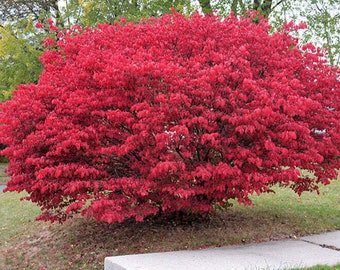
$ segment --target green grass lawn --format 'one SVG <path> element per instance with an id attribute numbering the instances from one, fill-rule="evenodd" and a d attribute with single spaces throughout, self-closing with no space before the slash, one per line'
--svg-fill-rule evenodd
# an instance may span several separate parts
<path id="1" fill-rule="evenodd" d="M 339 264 L 335 266 L 331 266 L 319 265 L 314 267 L 308 268 L 300 268 L 302 269 L 298 268 L 290 269 L 291 270 L 340 270 L 340 264 Z"/>
<path id="2" fill-rule="evenodd" d="M 254 194 L 252 206 L 243 206 L 236 203 L 225 211 L 216 213 L 206 220 L 193 220 L 183 221 L 169 220 L 161 222 L 150 220 L 141 223 L 125 222 L 121 224 L 106 224 L 78 217 L 63 224 L 52 224 L 33 221 L 40 211 L 33 203 L 19 200 L 24 194 L 10 193 L 0 193 L 0 269 L 8 270 L 21 269 L 103 269 L 104 257 L 109 256 L 128 254 L 204 248 L 211 246 L 222 246 L 226 245 L 250 243 L 299 237 L 310 234 L 336 230 L 340 230 L 340 178 L 329 185 L 321 188 L 319 196 L 313 193 L 307 193 L 299 197 L 292 191 L 288 189 L 276 188 L 276 194 L 263 194 L 259 197 Z M 333 267 L 320 266 L 309 270 L 338 270 L 339 266 Z"/>

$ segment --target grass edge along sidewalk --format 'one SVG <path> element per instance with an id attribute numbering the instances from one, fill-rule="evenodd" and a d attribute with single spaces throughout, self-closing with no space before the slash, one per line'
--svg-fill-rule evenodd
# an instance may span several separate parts
<path id="1" fill-rule="evenodd" d="M 334 266 L 322 265 L 318 265 L 313 267 L 303 268 L 298 268 L 288 269 L 291 270 L 340 270 L 340 264 L 338 264 Z"/>

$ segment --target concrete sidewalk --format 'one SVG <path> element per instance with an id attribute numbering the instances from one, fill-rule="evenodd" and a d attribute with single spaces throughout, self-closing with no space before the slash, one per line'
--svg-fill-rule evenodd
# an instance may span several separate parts
<path id="1" fill-rule="evenodd" d="M 333 266 L 340 263 L 340 231 L 336 231 L 319 235 L 310 236 L 292 240 L 275 241 L 271 242 L 238 246 L 230 246 L 218 248 L 212 248 L 201 250 L 158 253 L 132 255 L 109 257 L 105 258 L 105 270 L 208 270 L 268 270 L 289 269 L 299 267 L 308 267 L 320 264 Z"/>

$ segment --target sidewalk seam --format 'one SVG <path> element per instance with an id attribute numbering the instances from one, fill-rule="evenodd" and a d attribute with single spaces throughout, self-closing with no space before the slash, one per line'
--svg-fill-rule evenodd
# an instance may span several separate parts
<path id="1" fill-rule="evenodd" d="M 340 251 L 340 248 L 338 248 L 335 246 L 323 244 L 319 244 L 314 242 L 303 239 L 298 239 L 301 241 L 311 244 L 319 246 L 323 248 L 332 249 L 330 250 Z"/>

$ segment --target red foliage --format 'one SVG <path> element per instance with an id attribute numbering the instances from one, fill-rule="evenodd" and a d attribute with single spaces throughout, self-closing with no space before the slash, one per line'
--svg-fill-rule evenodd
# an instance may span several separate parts
<path id="1" fill-rule="evenodd" d="M 250 203 L 248 196 L 253 193 L 269 192 L 273 184 L 289 186 L 297 192 L 317 190 L 319 183 L 328 184 L 330 179 L 336 178 L 340 160 L 340 111 L 339 70 L 328 66 L 321 51 L 309 44 L 301 48 L 286 28 L 269 35 L 270 26 L 264 21 L 256 25 L 248 18 L 227 17 L 223 22 L 217 17 L 195 15 L 188 19 L 177 13 L 137 24 L 117 23 L 113 25 L 103 24 L 94 29 L 82 29 L 75 27 L 60 35 L 57 47 L 46 52 L 42 57 L 45 68 L 38 85 L 21 85 L 12 99 L 1 106 L 1 142 L 10 146 L 2 152 L 10 158 L 8 191 L 28 191 L 28 199 L 40 205 L 43 211 L 41 220 L 62 221 L 78 212 L 105 222 L 119 222 L 131 218 L 141 221 L 147 216 L 181 211 L 210 212 L 215 203 L 223 204 L 233 197 L 246 204 Z M 314 172 L 315 178 L 301 175 L 298 168 Z"/>

